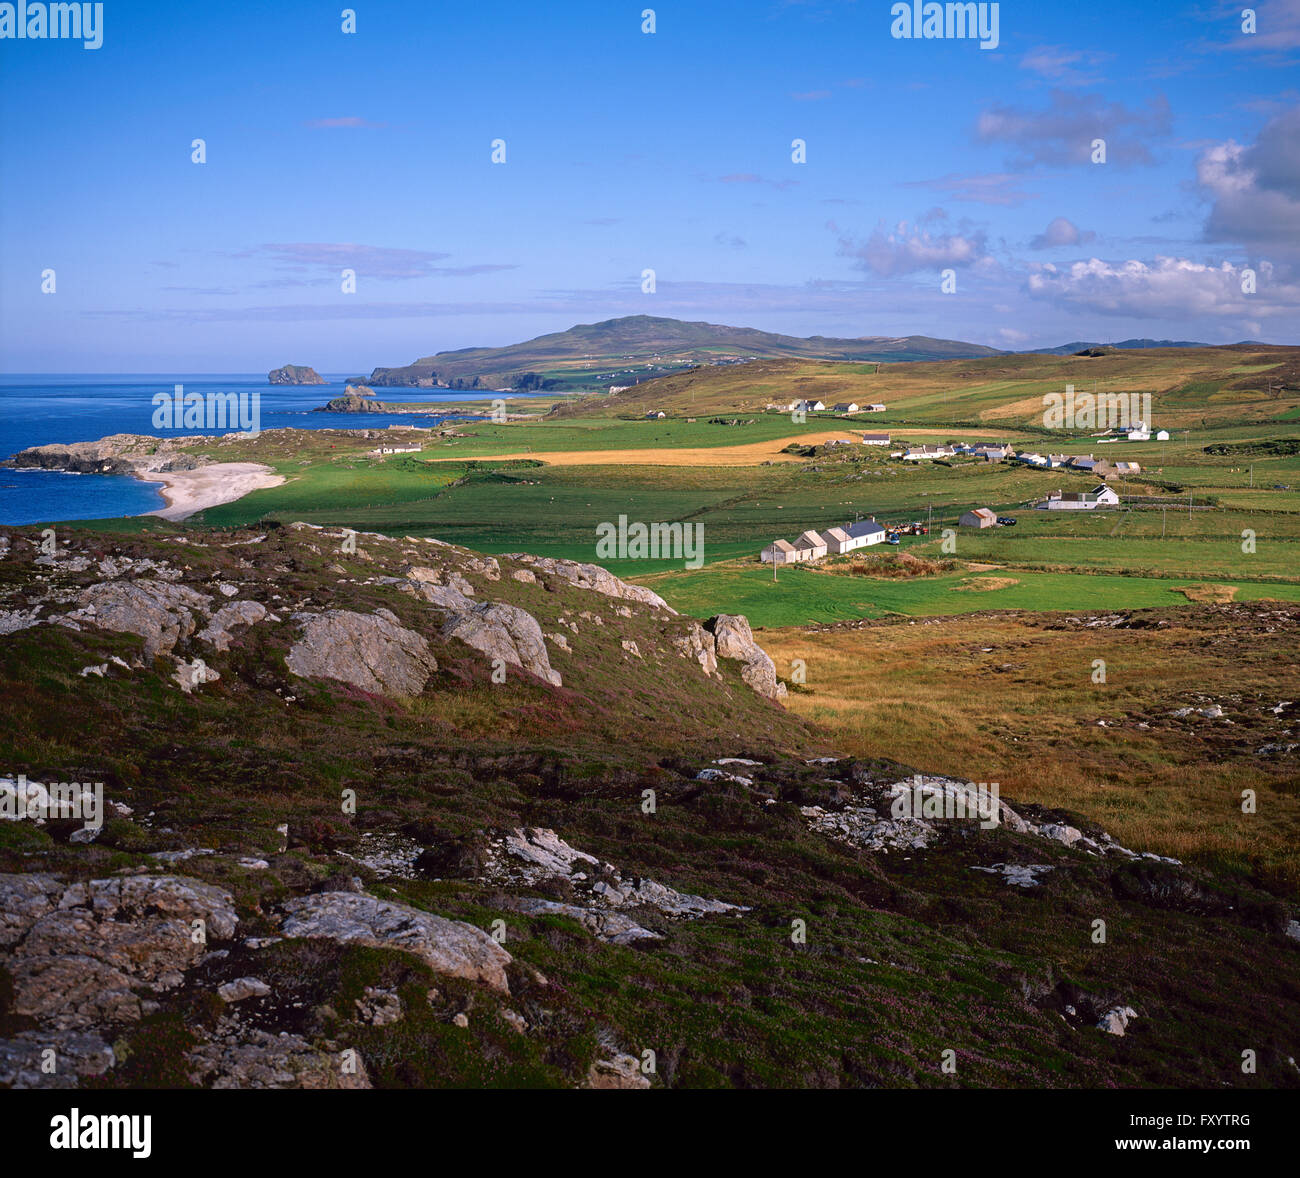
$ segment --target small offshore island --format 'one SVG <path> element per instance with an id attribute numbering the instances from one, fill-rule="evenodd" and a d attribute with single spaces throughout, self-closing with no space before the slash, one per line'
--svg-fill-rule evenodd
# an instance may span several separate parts
<path id="1" fill-rule="evenodd" d="M 329 383 L 323 378 L 310 366 L 290 365 L 286 365 L 268 372 L 268 383 L 275 385 L 323 385 Z"/>

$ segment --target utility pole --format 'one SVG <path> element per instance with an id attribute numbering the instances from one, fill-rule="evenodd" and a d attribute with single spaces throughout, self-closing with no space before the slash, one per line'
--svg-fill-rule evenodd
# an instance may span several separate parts
<path id="1" fill-rule="evenodd" d="M 1164 540 L 1166 535 L 1167 519 L 1167 506 L 1162 509 L 1162 540 Z"/>

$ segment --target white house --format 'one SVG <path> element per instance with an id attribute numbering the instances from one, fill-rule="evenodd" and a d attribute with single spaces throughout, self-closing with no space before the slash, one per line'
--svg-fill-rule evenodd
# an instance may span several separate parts
<path id="1" fill-rule="evenodd" d="M 833 406 L 835 413 L 846 413 L 851 414 L 859 412 L 859 404 L 850 402 L 851 403 L 839 403 Z"/>
<path id="2" fill-rule="evenodd" d="M 786 564 L 796 562 L 801 559 L 798 550 L 786 540 L 780 538 L 761 551 L 761 560 L 766 563 Z"/>
<path id="3" fill-rule="evenodd" d="M 1016 460 L 1027 465 L 1046 467 L 1049 465 L 1047 458 L 1039 454 L 1031 452 L 1021 452 L 1015 456 Z"/>
<path id="4" fill-rule="evenodd" d="M 882 403 L 872 403 L 866 405 L 864 408 L 866 412 L 886 412 L 886 405 Z"/>
<path id="5" fill-rule="evenodd" d="M 1154 435 L 1155 440 L 1164 441 L 1168 441 L 1170 436 L 1168 431 L 1163 429 L 1157 431 Z"/>
<path id="6" fill-rule="evenodd" d="M 919 447 L 913 447 L 903 454 L 904 460 L 913 461 L 925 460 L 951 456 L 955 453 L 951 446 L 943 445 L 935 446 L 923 445 Z"/>
<path id="7" fill-rule="evenodd" d="M 1094 510 L 1100 506 L 1117 506 L 1121 501 L 1114 489 L 1100 483 L 1092 492 L 1075 492 L 1065 493 L 1058 490 L 1036 506 L 1040 509 L 1055 510 Z"/>
<path id="8" fill-rule="evenodd" d="M 826 539 L 814 530 L 809 530 L 802 533 L 795 541 L 795 546 L 802 555 L 800 559 L 814 561 L 826 556 L 828 549 Z"/>
<path id="9" fill-rule="evenodd" d="M 862 444 L 867 445 L 875 445 L 888 446 L 890 443 L 890 435 L 887 433 L 864 433 L 862 436 Z"/>
<path id="10" fill-rule="evenodd" d="M 842 529 L 852 540 L 861 542 L 859 546 L 868 546 L 884 542 L 886 535 L 886 528 L 873 519 L 843 525 Z"/>
<path id="11" fill-rule="evenodd" d="M 790 410 L 801 410 L 805 412 L 813 412 L 824 411 L 826 407 L 823 401 L 817 400 L 797 400 L 790 404 Z"/>
<path id="12" fill-rule="evenodd" d="M 370 452 L 374 454 L 380 455 L 404 453 L 421 452 L 422 448 L 420 445 L 402 446 L 383 445 Z"/>
<path id="13" fill-rule="evenodd" d="M 826 541 L 829 553 L 840 554 L 885 541 L 886 529 L 873 519 L 831 528 L 822 534 Z"/>
<path id="14" fill-rule="evenodd" d="M 860 542 L 855 542 L 842 527 L 832 527 L 822 533 L 827 543 L 828 554 L 842 554 L 860 546 Z"/>

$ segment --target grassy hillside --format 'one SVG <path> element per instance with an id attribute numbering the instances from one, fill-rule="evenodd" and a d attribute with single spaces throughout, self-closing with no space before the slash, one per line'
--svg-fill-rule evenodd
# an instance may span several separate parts
<path id="1" fill-rule="evenodd" d="M 13 528 L 0 579 L 5 609 L 59 600 L 125 564 L 227 600 L 263 601 L 274 613 L 218 651 L 182 636 L 222 677 L 182 694 L 168 658 L 147 659 L 135 635 L 45 624 L 0 638 L 0 747 L 7 767 L 38 780 L 104 781 L 109 799 L 127 806 L 93 842 L 72 842 L 68 823 L 0 822 L 0 870 L 77 880 L 182 876 L 231 893 L 240 925 L 140 1015 L 96 1027 L 113 1046 L 115 1065 L 84 1087 L 190 1086 L 187 1051 L 230 1035 L 300 1038 L 330 1066 L 345 1047 L 356 1051 L 375 1087 L 580 1086 L 610 1053 L 655 1054 L 649 1087 L 1294 1088 L 1296 951 L 1286 936 L 1295 834 L 1294 786 L 1248 756 L 1246 780 L 1261 790 L 1260 830 L 1242 831 L 1228 808 L 1223 741 L 1182 740 L 1172 728 L 1117 744 L 1087 723 L 1194 697 L 1191 654 L 1235 679 L 1241 732 L 1249 705 L 1290 692 L 1296 620 L 1188 609 L 1168 643 L 1140 627 L 1058 648 L 1043 628 L 1015 634 L 921 628 L 770 637 L 783 671 L 800 655 L 810 674 L 790 703 L 832 726 L 828 734 L 752 695 L 731 668 L 708 680 L 663 643 L 680 621 L 581 589 L 519 581 L 509 560 L 493 582 L 468 552 L 457 555 L 480 597 L 517 603 L 569 638 L 573 654 L 552 643 L 561 689 L 515 673 L 494 684 L 484 657 L 440 633 L 438 614 L 398 586 L 407 563 L 450 558 L 434 545 L 367 535 L 354 555 L 329 534 L 291 527 L 217 530 L 152 521 L 121 534 L 59 528 L 59 558 L 39 565 L 38 533 Z M 1073 823 L 1095 835 L 1094 813 L 1186 854 L 1192 865 L 1078 853 L 1044 836 L 944 822 L 930 849 L 870 852 L 815 830 L 808 812 L 835 813 L 864 790 L 938 768 L 1053 798 L 1054 809 L 1022 809 L 1036 821 Z M 574 899 L 570 881 L 513 889 L 483 878 L 483 848 L 494 831 L 548 827 L 597 859 L 591 864 L 744 907 L 694 920 L 635 910 L 655 937 L 613 944 L 573 917 L 517 906 Z M 279 933 L 283 906 L 320 896 L 374 897 L 504 935 L 509 993 L 433 968 L 401 947 Z M 391 698 L 288 673 L 285 652 L 299 610 L 387 610 L 430 641 L 439 667 L 416 697 Z M 21 960 L 0 960 L 0 1039 L 33 1032 L 35 1019 L 15 1009 Z M 1020 739 L 1041 755 L 1073 743 L 1081 762 L 1072 779 L 1062 757 L 1035 788 L 1032 757 L 999 758 Z M 1097 653 L 1113 661 L 1113 696 L 1091 691 L 1079 663 Z M 230 1006 L 215 996 L 221 982 L 262 978 L 271 993 Z M 1140 1012 L 1122 1039 L 1097 1029 L 1097 1014 L 1120 1002 Z M 1010 886 L 999 872 L 1009 862 L 1047 873 L 1034 888 Z M 1150 793 L 1102 791 L 1104 762 Z M 397 1020 L 380 1024 L 362 1010 L 377 994 L 397 1003 Z M 144 914 L 126 912 L 111 934 L 126 946 Z M 716 777 L 719 757 L 746 757 L 745 776 Z M 1242 1074 L 1239 1042 L 1258 1051 L 1258 1071 Z M 1099 914 L 1111 932 L 1103 946 L 1090 933 Z M 840 746 L 871 755 L 827 762 Z"/>
<path id="2" fill-rule="evenodd" d="M 1062 392 L 1068 383 L 1079 391 L 1152 393 L 1154 424 L 1167 429 L 1200 429 L 1209 426 L 1282 420 L 1300 405 L 1300 349 L 1259 345 L 1218 348 L 1134 350 L 1092 357 L 1005 354 L 982 359 L 911 363 L 855 364 L 773 360 L 735 367 L 698 369 L 647 382 L 619 394 L 591 398 L 556 410 L 565 416 L 640 414 L 655 408 L 679 416 L 761 411 L 767 403 L 785 404 L 797 398 L 835 403 L 885 403 L 887 412 L 859 415 L 863 426 L 884 430 L 898 423 L 1000 426 L 1042 429 L 1044 394 Z"/>

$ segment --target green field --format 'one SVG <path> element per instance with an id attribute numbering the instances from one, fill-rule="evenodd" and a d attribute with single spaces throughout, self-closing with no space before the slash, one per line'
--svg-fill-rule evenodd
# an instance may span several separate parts
<path id="1" fill-rule="evenodd" d="M 1256 462 L 1254 489 L 1239 456 L 1205 454 L 1206 438 L 1165 443 L 1178 467 L 1146 467 L 1140 481 L 1120 485 L 1124 497 L 1139 492 L 1168 506 L 1080 513 L 1031 511 L 1026 505 L 1058 487 L 1080 490 L 1096 482 L 1090 476 L 1005 463 L 906 464 L 860 448 L 820 452 L 807 461 L 756 466 L 555 466 L 543 459 L 435 462 L 428 453 L 381 458 L 337 452 L 338 442 L 319 442 L 310 456 L 261 455 L 291 481 L 204 513 L 195 521 L 220 526 L 295 520 L 401 535 L 429 535 L 491 553 L 519 551 L 605 564 L 618 575 L 639 578 L 676 569 L 672 590 L 690 612 L 744 611 L 752 598 L 732 599 L 742 583 L 768 580 L 754 558 L 765 543 L 871 514 L 886 524 L 929 519 L 931 535 L 904 538 L 904 551 L 997 566 L 1021 585 L 991 594 L 950 593 L 947 586 L 885 584 L 866 590 L 862 579 L 832 578 L 798 620 L 869 616 L 877 612 L 960 612 L 985 608 L 1052 608 L 1050 593 L 1067 592 L 1065 608 L 1175 604 L 1167 581 L 1146 585 L 1142 577 L 1241 584 L 1300 584 L 1300 492 L 1273 490 L 1274 481 L 1300 482 L 1297 456 L 1271 457 Z M 624 515 L 630 520 L 702 524 L 706 565 L 728 568 L 684 571 L 684 560 L 632 561 L 602 559 L 596 548 L 597 527 Z M 609 438 L 623 448 L 634 438 L 661 445 L 662 422 L 587 422 L 548 433 L 558 445 Z M 977 530 L 956 527 L 960 513 L 975 504 L 1017 517 L 1017 527 Z M 1212 431 L 1216 440 L 1249 440 L 1261 431 L 1241 428 Z M 538 436 L 541 428 L 500 425 L 491 434 Z M 758 616 L 790 617 L 786 604 L 772 610 L 762 596 Z M 681 437 L 697 444 L 701 426 L 681 422 Z M 942 551 L 944 528 L 955 529 L 955 548 Z M 1060 583 L 1040 580 L 1043 575 L 1086 574 Z M 1245 532 L 1254 532 L 1254 553 L 1242 550 Z M 492 449 L 496 442 L 474 437 L 475 449 Z"/>
<path id="2" fill-rule="evenodd" d="M 781 569 L 774 584 L 770 570 L 731 567 L 713 567 L 698 573 L 665 573 L 641 579 L 680 612 L 707 618 L 726 603 L 727 611 L 746 615 L 754 626 L 773 628 L 900 614 L 918 617 L 970 613 L 986 610 L 1122 610 L 1187 605 L 1187 598 L 1175 590 L 1200 580 L 1129 576 L 1023 572 L 1019 570 L 978 574 L 963 572 L 906 580 L 891 580 L 830 574 L 810 568 Z M 1235 600 L 1250 601 L 1265 598 L 1300 601 L 1300 584 L 1264 585 L 1239 582 Z M 997 583 L 999 578 L 1012 578 L 1019 583 L 989 591 L 969 591 L 966 584 Z"/>
<path id="3" fill-rule="evenodd" d="M 224 527 L 295 520 L 396 535 L 432 536 L 490 553 L 521 551 L 604 564 L 621 577 L 651 578 L 674 603 L 694 613 L 753 612 L 761 624 L 899 613 L 959 613 L 988 608 L 1118 608 L 1182 603 L 1170 580 L 1237 585 L 1240 600 L 1265 592 L 1285 597 L 1300 581 L 1300 453 L 1288 453 L 1297 431 L 1275 420 L 1291 412 L 1290 402 L 1233 385 L 1288 367 L 1290 352 L 1191 351 L 1083 360 L 1076 357 L 1008 357 L 937 364 L 809 364 L 783 361 L 702 369 L 640 384 L 634 393 L 570 403 L 544 418 L 506 423 L 464 422 L 447 431 L 385 431 L 384 438 L 424 447 L 419 454 L 374 456 L 375 438 L 344 431 L 276 432 L 223 444 L 221 458 L 266 462 L 288 481 L 202 513 L 192 523 Z M 1019 582 L 991 593 L 957 592 L 941 577 L 902 582 L 789 571 L 776 591 L 756 555 L 767 542 L 869 516 L 888 524 L 929 521 L 929 537 L 905 537 L 902 549 L 928 558 L 950 558 Z M 1031 447 L 1141 463 L 1141 474 L 1113 483 L 1127 505 L 1121 510 L 1073 513 L 1030 510 L 1050 490 L 1091 490 L 1094 475 L 959 458 L 941 463 L 904 463 L 876 447 L 798 445 L 780 457 L 768 442 L 853 428 L 889 428 L 897 444 L 909 436 L 892 418 L 924 422 L 912 440 L 1026 440 Z M 1167 402 L 1195 412 L 1165 442 L 1131 443 L 1046 433 L 1027 415 L 1063 377 L 1081 381 L 1085 370 L 1161 391 Z M 703 527 L 705 569 L 687 570 L 683 558 L 615 560 L 597 551 L 597 529 L 622 517 L 645 523 L 686 523 Z M 818 413 L 801 423 L 762 407 L 839 386 L 848 380 L 860 401 L 875 399 L 857 385 L 888 385 L 891 411 L 849 423 Z M 1017 517 L 1017 526 L 980 531 L 956 527 L 961 513 L 977 505 Z M 666 403 L 675 416 L 649 421 L 636 415 L 644 404 Z M 714 462 L 708 456 L 723 447 L 753 447 Z M 944 529 L 955 528 L 955 547 L 944 548 Z"/>

